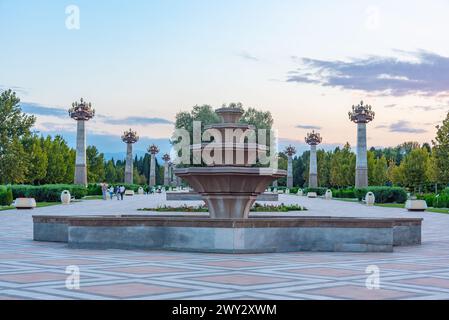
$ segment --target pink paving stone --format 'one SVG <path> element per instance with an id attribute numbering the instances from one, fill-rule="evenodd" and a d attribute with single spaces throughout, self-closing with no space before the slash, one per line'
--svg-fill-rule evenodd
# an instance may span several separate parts
<path id="1" fill-rule="evenodd" d="M 191 280 L 218 283 L 224 284 L 241 285 L 253 285 L 266 284 L 286 282 L 292 280 L 288 279 L 280 278 L 264 276 L 249 275 L 243 274 L 231 274 L 233 275 L 210 276 L 190 278 Z"/>
<path id="2" fill-rule="evenodd" d="M 1 281 L 21 283 L 30 283 L 50 281 L 54 281 L 58 280 L 65 281 L 67 275 L 63 273 L 41 272 L 37 272 L 35 273 L 24 273 L 8 274 L 0 275 L 0 279 Z"/>
<path id="3" fill-rule="evenodd" d="M 124 284 L 115 284 L 81 287 L 81 291 L 87 292 L 87 293 L 113 297 L 120 298 L 131 298 L 141 296 L 163 294 L 168 293 L 188 291 L 185 289 L 178 288 L 153 285 L 149 284 L 135 283 L 126 283 Z"/>
<path id="4" fill-rule="evenodd" d="M 146 255 L 142 256 L 136 256 L 130 257 L 128 258 L 133 260 L 150 261 L 164 261 L 177 260 L 181 260 L 185 259 L 184 257 L 180 256 L 174 256 L 156 255 Z"/>
<path id="5" fill-rule="evenodd" d="M 213 261 L 201 263 L 202 265 L 215 266 L 222 267 L 237 268 L 254 267 L 258 266 L 262 266 L 265 264 L 256 262 L 249 261 L 229 260 L 226 261 Z"/>
<path id="6" fill-rule="evenodd" d="M 46 260 L 42 260 L 34 261 L 34 263 L 39 264 L 53 266 L 60 266 L 79 265 L 88 265 L 101 264 L 105 262 L 101 261 L 87 259 L 50 259 Z"/>
<path id="7" fill-rule="evenodd" d="M 434 269 L 438 269 L 434 266 L 416 264 L 398 263 L 381 263 L 376 265 L 380 268 L 380 272 L 383 269 L 402 270 L 411 271 L 422 271 Z"/>
<path id="8" fill-rule="evenodd" d="M 413 297 L 419 297 L 416 293 L 401 291 L 384 289 L 374 290 L 370 290 L 364 287 L 355 286 L 351 285 L 346 285 L 342 286 L 338 286 L 329 288 L 318 289 L 314 290 L 302 291 L 299 293 L 305 294 L 325 296 L 330 298 L 345 299 L 368 300 L 382 300 L 397 299 Z"/>
<path id="9" fill-rule="evenodd" d="M 148 275 L 160 273 L 172 273 L 187 272 L 191 271 L 191 270 L 179 268 L 165 267 L 145 266 L 137 266 L 133 267 L 124 267 L 112 268 L 102 269 L 105 271 L 134 274 L 146 274 Z"/>
<path id="10" fill-rule="evenodd" d="M 0 254 L 0 260 L 13 259 L 17 260 L 33 258 L 39 258 L 42 256 L 35 256 L 30 254 L 14 253 L 10 253 L 8 254 Z"/>
<path id="11" fill-rule="evenodd" d="M 344 269 L 336 268 L 305 268 L 301 269 L 291 269 L 283 270 L 281 271 L 288 272 L 299 274 L 313 275 L 320 276 L 343 277 L 350 276 L 365 275 L 365 273 L 360 271 Z"/>
<path id="12" fill-rule="evenodd" d="M 398 282 L 402 284 L 403 283 L 421 286 L 428 286 L 448 289 L 449 287 L 449 279 L 440 278 L 434 277 L 423 277 L 421 278 L 409 279 L 399 280 Z"/>

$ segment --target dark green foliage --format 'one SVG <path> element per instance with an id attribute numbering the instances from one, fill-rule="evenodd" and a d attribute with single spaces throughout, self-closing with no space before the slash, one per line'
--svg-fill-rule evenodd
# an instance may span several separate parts
<path id="1" fill-rule="evenodd" d="M 316 192 L 318 196 L 321 196 L 325 194 L 327 190 L 328 189 L 323 187 L 319 187 L 317 188 L 306 188 L 303 190 L 305 194 L 309 193 L 310 192 Z"/>
<path id="2" fill-rule="evenodd" d="M 4 186 L 0 186 L 0 205 L 3 206 L 7 206 L 11 205 L 13 201 L 13 197 L 11 189 Z"/>
<path id="3" fill-rule="evenodd" d="M 392 187 L 374 186 L 366 188 L 359 189 L 355 189 L 356 196 L 360 201 L 366 196 L 367 192 L 373 192 L 375 196 L 375 203 L 404 203 L 407 199 L 407 194 L 404 188 L 396 187 Z"/>
<path id="4" fill-rule="evenodd" d="M 425 200 L 427 204 L 429 207 L 440 208 L 449 208 L 449 193 L 442 193 L 438 196 L 434 194 L 428 194 L 418 195 L 417 198 L 421 200 Z"/>
<path id="5" fill-rule="evenodd" d="M 35 198 L 36 202 L 59 202 L 62 191 L 67 190 L 70 192 L 71 196 L 77 199 L 82 198 L 87 195 L 87 188 L 83 186 L 79 185 L 56 184 L 54 185 L 44 185 L 40 186 L 22 185 L 11 185 L 12 194 L 14 198 L 25 197 Z"/>
<path id="6" fill-rule="evenodd" d="M 350 199 L 357 198 L 354 188 L 349 188 L 347 189 L 334 189 L 332 190 L 332 194 L 334 198 L 343 198 Z"/>

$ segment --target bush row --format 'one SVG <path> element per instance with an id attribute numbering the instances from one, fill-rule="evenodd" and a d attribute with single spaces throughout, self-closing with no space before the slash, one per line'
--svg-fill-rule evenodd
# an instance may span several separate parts
<path id="1" fill-rule="evenodd" d="M 332 189 L 332 194 L 334 198 L 346 198 L 353 199 L 357 198 L 356 193 L 354 188 L 349 188 L 351 189 Z"/>
<path id="2" fill-rule="evenodd" d="M 39 186 L 25 185 L 14 185 L 8 186 L 11 190 L 14 199 L 22 197 L 29 197 L 34 198 L 38 202 L 59 202 L 62 191 L 67 190 L 70 192 L 71 196 L 77 199 L 82 198 L 87 195 L 87 187 L 80 185 L 58 184 L 52 185 L 43 185 Z"/>
<path id="3" fill-rule="evenodd" d="M 87 194 L 90 195 L 102 195 L 102 191 L 101 184 L 89 184 L 87 188 Z M 140 186 L 143 188 L 145 192 L 148 192 L 148 186 L 143 186 L 135 184 L 110 184 L 109 187 L 112 186 L 123 186 L 128 190 L 132 190 L 135 192 L 137 192 Z M 168 187 L 166 187 L 166 190 L 168 190 Z"/>
<path id="4" fill-rule="evenodd" d="M 13 200 L 13 196 L 12 191 L 11 189 L 4 186 L 0 186 L 0 205 L 3 206 L 8 206 L 12 204 Z"/>
<path id="5" fill-rule="evenodd" d="M 425 200 L 427 204 L 429 207 L 442 208 L 449 208 L 449 193 L 441 193 L 438 197 L 434 194 L 428 194 L 418 195 L 417 198 L 421 200 Z"/>
<path id="6" fill-rule="evenodd" d="M 375 196 L 375 203 L 404 203 L 407 199 L 407 194 L 404 188 L 398 187 L 385 187 L 381 186 L 377 187 L 374 186 L 372 187 L 363 188 L 359 189 L 355 189 L 356 196 L 360 201 L 366 196 L 367 192 L 373 192 Z"/>
<path id="7" fill-rule="evenodd" d="M 328 189 L 323 187 L 319 187 L 315 188 L 304 188 L 303 190 L 304 194 L 306 194 L 310 192 L 316 192 L 318 196 L 321 196 L 325 194 Z"/>

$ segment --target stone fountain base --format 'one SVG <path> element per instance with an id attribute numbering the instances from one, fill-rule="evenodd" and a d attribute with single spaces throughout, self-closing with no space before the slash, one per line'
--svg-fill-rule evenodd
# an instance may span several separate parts
<path id="1" fill-rule="evenodd" d="M 298 218 L 282 217 L 257 217 L 246 219 L 214 219 L 198 216 L 180 217 L 158 216 L 33 216 L 34 230 L 34 241 L 45 241 L 67 242 L 70 248 L 104 249 L 140 249 L 227 253 L 251 253 L 307 251 L 344 252 L 392 252 L 394 246 L 416 245 L 421 243 L 421 219 L 386 219 L 318 217 L 304 217 Z"/>

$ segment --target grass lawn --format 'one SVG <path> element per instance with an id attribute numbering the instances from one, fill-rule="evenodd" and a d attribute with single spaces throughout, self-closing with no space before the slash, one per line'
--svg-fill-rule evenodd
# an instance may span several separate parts
<path id="1" fill-rule="evenodd" d="M 396 208 L 404 208 L 404 204 L 392 203 L 388 203 L 384 204 L 375 204 L 375 206 L 383 207 Z M 449 214 L 449 209 L 445 208 L 435 208 L 431 207 L 426 210 L 427 212 L 442 213 Z"/>
<path id="2" fill-rule="evenodd" d="M 82 200 L 101 200 L 103 199 L 102 195 L 92 195 L 90 196 L 86 196 L 81 199 Z"/>
<path id="3" fill-rule="evenodd" d="M 59 202 L 39 202 L 36 204 L 37 208 L 52 206 L 60 204 Z M 0 206 L 0 211 L 11 210 L 12 210 L 16 208 L 13 206 Z"/>

